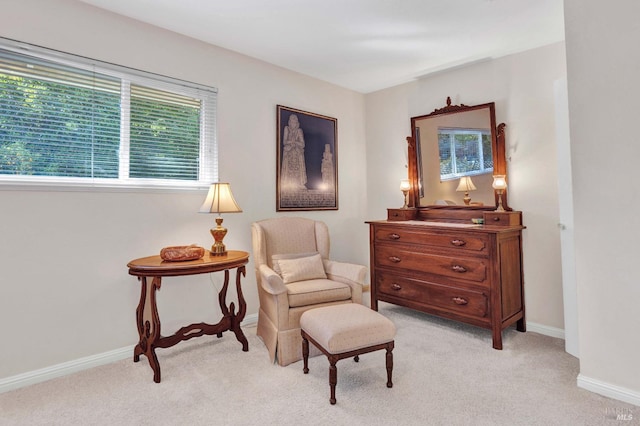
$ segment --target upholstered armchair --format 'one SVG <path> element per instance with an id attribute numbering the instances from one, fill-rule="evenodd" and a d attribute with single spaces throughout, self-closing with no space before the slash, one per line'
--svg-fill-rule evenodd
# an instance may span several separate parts
<path id="1" fill-rule="evenodd" d="M 283 217 L 259 221 L 252 224 L 253 259 L 255 266 L 260 307 L 258 316 L 257 333 L 267 347 L 271 360 L 283 366 L 302 359 L 302 340 L 299 319 L 303 312 L 313 308 L 344 303 L 362 303 L 362 294 L 366 270 L 364 266 L 329 260 L 330 241 L 328 229 L 325 223 L 303 218 Z"/>

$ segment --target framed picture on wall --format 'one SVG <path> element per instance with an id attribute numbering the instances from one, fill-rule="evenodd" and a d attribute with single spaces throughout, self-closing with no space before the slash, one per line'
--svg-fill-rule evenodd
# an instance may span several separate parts
<path id="1" fill-rule="evenodd" d="M 284 106 L 277 105 L 277 158 L 276 189 L 277 211 L 325 210 L 338 210 L 337 119 Z"/>

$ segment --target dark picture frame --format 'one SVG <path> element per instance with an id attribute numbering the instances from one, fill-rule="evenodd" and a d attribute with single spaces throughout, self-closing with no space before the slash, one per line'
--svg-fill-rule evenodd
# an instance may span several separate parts
<path id="1" fill-rule="evenodd" d="M 276 211 L 334 210 L 338 210 L 338 167 L 337 144 L 337 119 L 330 117 L 277 104 L 277 144 Z"/>

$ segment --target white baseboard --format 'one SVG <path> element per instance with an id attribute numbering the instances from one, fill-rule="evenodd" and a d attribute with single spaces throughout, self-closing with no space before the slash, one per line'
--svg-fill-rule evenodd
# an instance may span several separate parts
<path id="1" fill-rule="evenodd" d="M 614 385 L 579 374 L 577 378 L 577 386 L 586 390 L 611 398 L 624 402 L 638 406 L 640 406 L 640 393 L 629 389 Z"/>
<path id="2" fill-rule="evenodd" d="M 635 405 L 640 406 L 640 393 L 635 391 L 594 379 L 587 377 L 580 373 L 577 378 L 577 386 L 586 390 L 617 400 Z M 534 323 L 527 322 L 527 330 L 556 338 L 565 339 L 565 330 Z"/>
<path id="3" fill-rule="evenodd" d="M 122 348 L 107 352 L 82 358 L 67 362 L 9 377 L 0 380 L 0 393 L 5 392 L 60 377 L 113 362 L 132 357 L 134 345 L 133 346 Z"/>
<path id="4" fill-rule="evenodd" d="M 6 378 L 0 379 L 0 393 L 5 392 L 35 384 L 81 371 L 132 357 L 133 351 L 135 345 L 130 346 L 66 362 L 41 369 L 28 372 Z M 256 325 L 258 314 L 253 314 L 245 317 L 242 323 L 243 327 Z"/>
<path id="5" fill-rule="evenodd" d="M 564 329 L 561 329 L 530 322 L 526 322 L 527 331 L 534 332 L 548 336 L 556 338 L 565 339 L 565 333 Z"/>
<path id="6" fill-rule="evenodd" d="M 254 314 L 246 315 L 242 322 L 242 326 L 244 327 L 245 326 L 250 327 L 256 325 L 258 320 L 258 314 L 256 313 Z"/>

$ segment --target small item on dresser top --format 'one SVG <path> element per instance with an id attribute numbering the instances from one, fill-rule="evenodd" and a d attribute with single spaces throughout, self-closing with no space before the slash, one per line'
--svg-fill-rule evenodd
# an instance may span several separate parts
<path id="1" fill-rule="evenodd" d="M 472 223 L 477 224 L 484 224 L 484 219 L 482 218 L 473 218 L 471 219 Z"/>
<path id="2" fill-rule="evenodd" d="M 168 261 L 172 262 L 181 261 L 197 260 L 203 257 L 205 252 L 204 248 L 198 246 L 194 244 L 187 246 L 172 246 L 163 248 L 160 252 L 160 256 L 164 261 Z"/>

